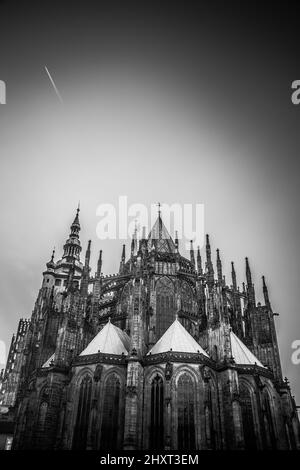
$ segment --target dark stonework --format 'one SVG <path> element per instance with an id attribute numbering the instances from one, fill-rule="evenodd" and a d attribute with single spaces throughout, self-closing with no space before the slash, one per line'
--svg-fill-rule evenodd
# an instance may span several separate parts
<path id="1" fill-rule="evenodd" d="M 103 449 L 151 449 L 154 444 L 164 450 L 177 450 L 184 442 L 188 449 L 300 449 L 299 424 L 296 407 L 288 382 L 283 381 L 273 313 L 264 278 L 263 283 L 265 305 L 257 305 L 248 259 L 246 263 L 246 285 L 239 290 L 232 263 L 232 285 L 227 285 L 223 276 L 220 255 L 217 251 L 216 277 L 212 259 L 209 238 L 206 239 L 206 263 L 203 271 L 200 250 L 196 255 L 191 247 L 190 261 L 179 254 L 178 245 L 166 232 L 160 214 L 148 238 L 132 241 L 130 255 L 127 262 L 123 246 L 119 273 L 103 276 L 101 251 L 94 278 L 89 267 L 91 246 L 89 241 L 84 264 L 80 260 L 81 245 L 79 237 L 80 227 L 78 209 L 61 260 L 54 261 L 54 254 L 46 266 L 40 291 L 30 320 L 21 320 L 17 334 L 12 340 L 6 369 L 0 376 L 1 405 L 7 408 L 14 436 L 13 449 Z M 160 348 L 156 354 L 147 354 L 177 317 L 189 335 L 187 341 L 198 343 L 199 350 L 191 347 L 175 350 Z M 120 354 L 111 343 L 107 350 L 93 350 L 91 354 L 81 354 L 107 323 L 111 321 L 113 331 L 122 343 L 126 331 L 130 342 Z M 255 355 L 255 361 L 242 361 L 232 353 L 232 332 Z M 181 383 L 189 384 L 188 390 L 182 389 Z M 4 414 L 0 415 L 0 425 L 5 421 Z"/>

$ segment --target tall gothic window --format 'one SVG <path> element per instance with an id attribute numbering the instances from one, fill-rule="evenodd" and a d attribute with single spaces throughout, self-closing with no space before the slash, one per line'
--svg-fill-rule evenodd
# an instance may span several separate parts
<path id="1" fill-rule="evenodd" d="M 178 381 L 177 397 L 178 407 L 178 449 L 184 449 L 193 450 L 196 448 L 195 441 L 195 420 L 194 416 L 195 412 L 195 403 L 194 386 L 192 378 L 186 373 L 182 374 Z"/>
<path id="2" fill-rule="evenodd" d="M 240 390 L 240 401 L 241 407 L 243 428 L 245 445 L 246 449 L 256 449 L 255 425 L 254 423 L 253 410 L 251 398 L 251 393 L 247 386 L 241 383 Z"/>
<path id="3" fill-rule="evenodd" d="M 273 421 L 270 404 L 269 397 L 267 392 L 264 393 L 263 404 L 263 410 L 264 432 L 264 446 L 268 449 L 276 449 L 276 442 L 274 428 Z"/>
<path id="4" fill-rule="evenodd" d="M 107 378 L 105 385 L 102 420 L 101 435 L 100 449 L 108 449 L 106 450 L 116 449 L 118 445 L 118 433 L 119 427 L 120 405 L 120 380 L 116 375 L 112 374 Z"/>
<path id="5" fill-rule="evenodd" d="M 163 379 L 158 375 L 151 381 L 151 407 L 150 430 L 150 449 L 162 449 L 164 446 L 164 396 Z"/>
<path id="6" fill-rule="evenodd" d="M 79 399 L 78 403 L 76 423 L 74 432 L 73 445 L 73 449 L 78 449 L 82 450 L 86 449 L 87 443 L 88 431 L 91 406 L 92 380 L 90 376 L 86 375 L 82 380 L 80 384 L 79 391 Z"/>
<path id="7" fill-rule="evenodd" d="M 183 311 L 192 313 L 192 308 L 193 292 L 191 288 L 187 282 L 182 282 L 181 287 L 181 306 Z"/>
<path id="8" fill-rule="evenodd" d="M 40 430 L 44 430 L 45 423 L 48 407 L 48 406 L 47 402 L 42 402 L 39 409 L 38 420 L 38 426 Z"/>
<path id="9" fill-rule="evenodd" d="M 172 281 L 167 277 L 162 277 L 157 281 L 156 288 L 156 341 L 160 338 L 175 319 L 174 291 L 174 286 Z"/>

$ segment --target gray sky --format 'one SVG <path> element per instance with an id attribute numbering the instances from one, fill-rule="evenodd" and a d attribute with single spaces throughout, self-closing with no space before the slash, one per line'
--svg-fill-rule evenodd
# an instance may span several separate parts
<path id="1" fill-rule="evenodd" d="M 234 260 L 240 284 L 244 279 L 244 257 L 249 256 L 258 299 L 262 298 L 261 275 L 265 274 L 274 311 L 279 312 L 276 322 L 284 374 L 290 378 L 294 393 L 300 403 L 300 367 L 291 363 L 291 343 L 300 337 L 300 318 L 298 304 L 299 278 L 299 219 L 298 190 L 299 184 L 300 108 L 291 103 L 291 82 L 300 78 L 300 64 L 297 60 L 297 22 L 288 16 L 270 17 L 255 10 L 235 15 L 231 12 L 211 13 L 206 9 L 166 11 L 149 7 L 145 10 L 120 7 L 100 9 L 95 2 L 75 3 L 71 12 L 59 4 L 46 8 L 29 1 L 25 6 L 3 2 L 0 6 L 0 78 L 7 84 L 7 105 L 0 105 L 0 183 L 1 227 L 0 338 L 8 345 L 20 317 L 29 317 L 42 279 L 41 275 L 55 245 L 59 257 L 79 200 L 81 204 L 81 238 L 84 251 L 88 240 L 92 238 L 92 263 L 95 270 L 97 251 L 103 248 L 104 273 L 117 272 L 123 241 L 101 242 L 96 235 L 96 209 L 100 203 L 117 203 L 119 195 L 127 195 L 129 203 L 203 203 L 205 207 L 205 231 L 210 233 L 212 249 L 220 248 L 225 273 L 229 281 L 230 262 Z M 63 99 L 63 105 L 56 95 L 45 71 L 45 65 L 49 70 Z"/>

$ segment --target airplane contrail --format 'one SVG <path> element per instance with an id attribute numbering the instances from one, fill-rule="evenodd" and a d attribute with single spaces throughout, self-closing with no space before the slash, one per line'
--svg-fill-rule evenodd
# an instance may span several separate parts
<path id="1" fill-rule="evenodd" d="M 61 102 L 62 104 L 63 102 L 62 98 L 59 92 L 51 75 L 47 67 L 45 65 L 45 70 L 48 76 L 55 91 L 58 97 Z"/>

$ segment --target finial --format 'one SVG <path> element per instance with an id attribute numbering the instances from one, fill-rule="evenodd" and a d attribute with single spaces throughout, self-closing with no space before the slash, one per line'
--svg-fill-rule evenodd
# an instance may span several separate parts
<path id="1" fill-rule="evenodd" d="M 178 232 L 176 229 L 175 234 L 175 246 L 177 251 L 178 251 L 179 243 L 178 236 Z"/>
<path id="2" fill-rule="evenodd" d="M 252 284 L 251 270 L 250 269 L 248 257 L 245 258 L 246 264 L 246 277 L 248 286 L 251 286 Z"/>
<path id="3" fill-rule="evenodd" d="M 55 254 L 55 245 L 52 252 L 51 261 L 53 262 Z"/>
<path id="4" fill-rule="evenodd" d="M 263 284 L 263 292 L 265 303 L 265 305 L 269 307 L 271 310 L 271 305 L 269 297 L 268 289 L 265 281 L 265 277 L 263 274 L 262 278 Z"/>
<path id="5" fill-rule="evenodd" d="M 160 218 L 161 212 L 161 204 L 159 201 L 157 204 L 158 210 L 158 214 Z"/>

